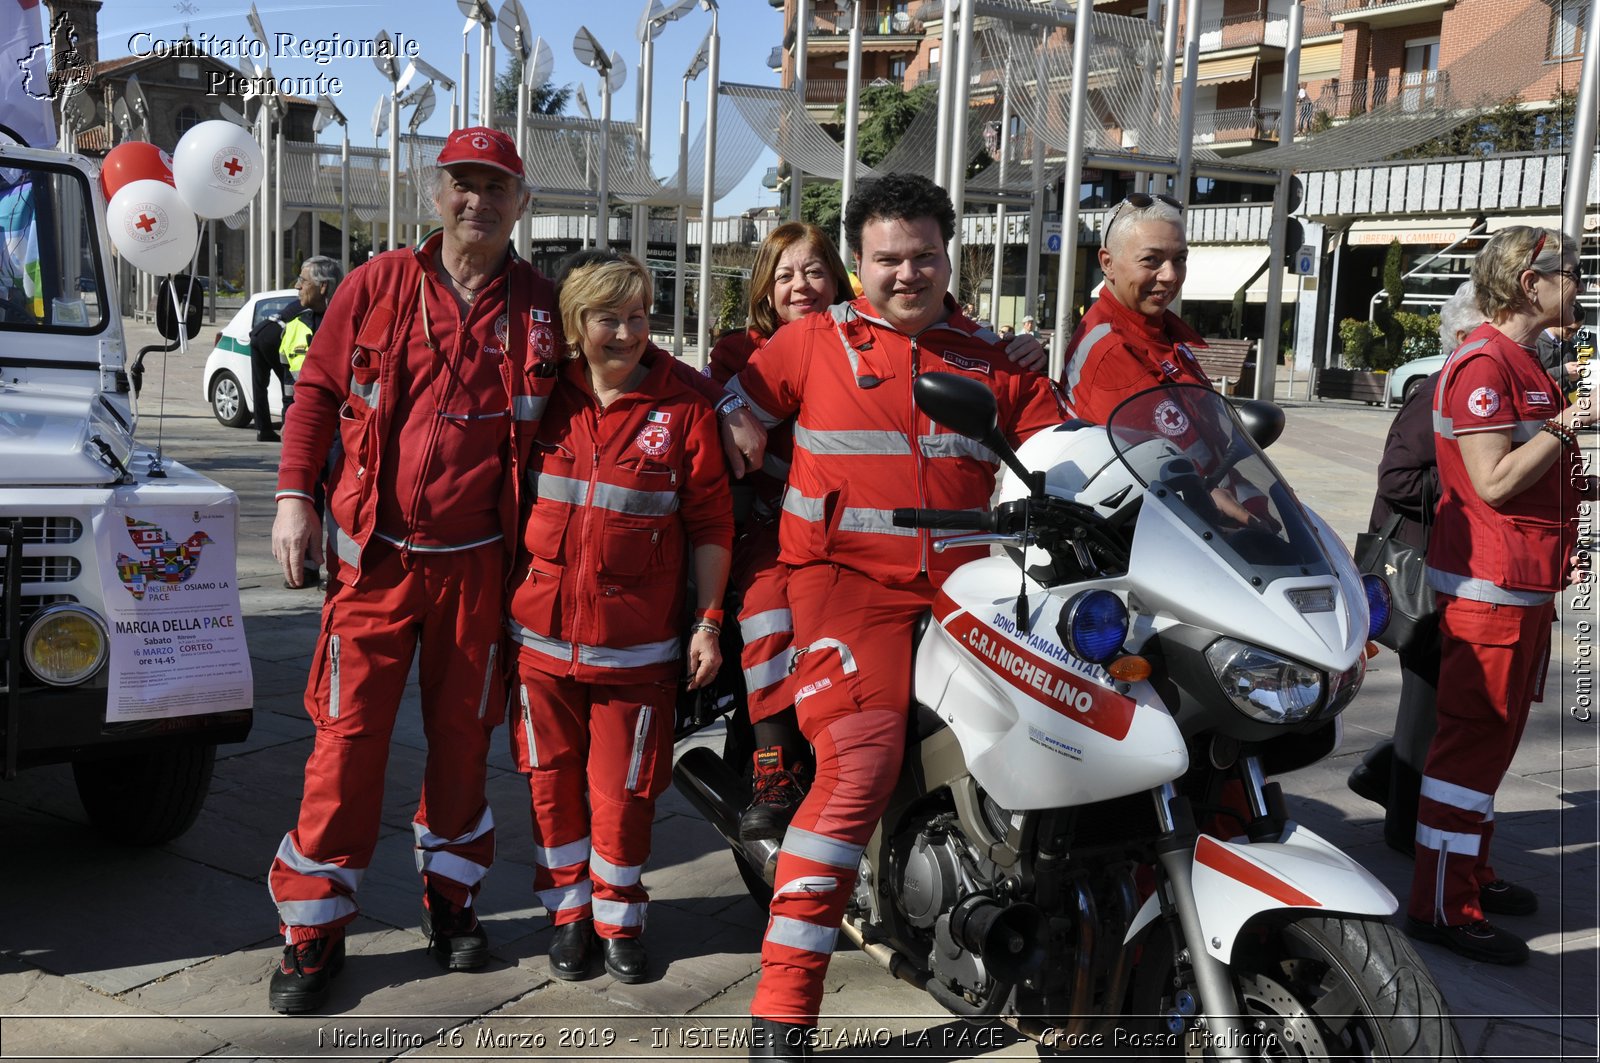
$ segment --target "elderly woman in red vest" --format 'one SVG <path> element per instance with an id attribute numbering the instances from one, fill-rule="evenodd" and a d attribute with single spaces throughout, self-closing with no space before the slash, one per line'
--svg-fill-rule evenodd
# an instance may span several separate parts
<path id="1" fill-rule="evenodd" d="M 1531 705 L 1542 691 L 1556 593 L 1567 583 L 1576 535 L 1575 515 L 1581 462 L 1576 431 L 1596 422 L 1592 399 L 1570 407 L 1540 363 L 1533 347 L 1541 331 L 1561 318 L 1584 287 L 1575 244 L 1553 230 L 1516 226 L 1499 231 L 1476 258 L 1472 277 L 1480 308 L 1487 319 L 1448 360 L 1437 385 L 1434 417 L 1441 496 L 1428 550 L 1428 580 L 1438 596 L 1442 645 L 1437 702 L 1438 725 L 1424 768 L 1418 812 L 1416 863 L 1406 922 L 1407 933 L 1484 962 L 1523 963 L 1529 953 L 1523 938 L 1489 923 L 1486 914 L 1528 915 L 1538 908 L 1534 892 L 1496 877 L 1488 862 L 1495 792 L 1516 751 Z"/>
<path id="2" fill-rule="evenodd" d="M 536 889 L 556 928 L 549 955 L 553 975 L 571 981 L 589 976 L 597 951 L 610 975 L 628 984 L 645 980 L 648 965 L 640 939 L 648 897 L 642 881 L 656 800 L 669 784 L 676 687 L 686 654 L 690 689 L 709 683 L 722 663 L 718 645 L 732 534 L 730 493 L 713 406 L 673 372 L 671 356 L 649 343 L 650 276 L 640 262 L 626 255 L 574 269 L 560 288 L 560 314 L 572 354 L 545 412 L 529 464 L 529 497 L 510 608 L 510 628 L 518 653 L 512 736 L 518 769 L 530 777 Z M 690 631 L 682 630 L 689 568 L 697 607 Z"/>

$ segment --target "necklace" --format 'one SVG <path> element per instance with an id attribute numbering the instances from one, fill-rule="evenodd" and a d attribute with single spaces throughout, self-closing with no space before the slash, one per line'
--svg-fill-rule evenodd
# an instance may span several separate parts
<path id="1" fill-rule="evenodd" d="M 466 299 L 470 303 L 481 290 L 494 280 L 498 275 L 498 271 L 488 277 L 476 286 L 469 285 L 455 276 L 444 264 L 441 257 L 439 268 L 453 283 L 467 293 Z"/>

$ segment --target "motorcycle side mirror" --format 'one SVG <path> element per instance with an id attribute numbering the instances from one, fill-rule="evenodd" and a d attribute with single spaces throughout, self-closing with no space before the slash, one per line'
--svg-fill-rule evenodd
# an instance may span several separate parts
<path id="1" fill-rule="evenodd" d="M 1246 399 L 1242 400 L 1230 400 L 1246 432 L 1262 450 L 1266 449 L 1282 435 L 1286 424 L 1286 417 L 1283 409 L 1274 403 L 1264 400 Z"/>
<path id="2" fill-rule="evenodd" d="M 1035 496 L 1042 494 L 1042 477 L 1036 477 L 1024 466 L 999 428 L 997 403 L 991 390 L 980 381 L 946 372 L 929 372 L 918 375 L 912 387 L 915 405 L 937 423 L 959 434 L 982 443 L 997 454 L 1005 464 L 1030 485 Z"/>
<path id="3" fill-rule="evenodd" d="M 204 297 L 203 289 L 198 278 L 186 275 L 178 275 L 163 279 L 156 295 L 156 324 L 159 335 L 170 341 L 178 338 L 181 325 L 185 338 L 192 339 L 200 332 Z"/>

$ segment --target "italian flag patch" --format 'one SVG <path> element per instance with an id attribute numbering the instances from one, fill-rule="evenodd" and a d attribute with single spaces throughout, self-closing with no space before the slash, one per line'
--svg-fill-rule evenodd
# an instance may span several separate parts
<path id="1" fill-rule="evenodd" d="M 651 423 L 662 424 L 666 424 L 670 423 L 671 416 L 670 412 L 658 411 L 651 411 L 647 416 L 647 420 Z"/>

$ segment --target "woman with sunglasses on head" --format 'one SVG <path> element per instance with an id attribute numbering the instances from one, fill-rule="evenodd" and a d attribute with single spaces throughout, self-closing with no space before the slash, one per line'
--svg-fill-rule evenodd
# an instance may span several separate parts
<path id="1" fill-rule="evenodd" d="M 1523 938 L 1489 924 L 1485 914 L 1531 915 L 1539 905 L 1534 891 L 1497 878 L 1488 861 L 1495 793 L 1516 751 L 1532 702 L 1541 696 L 1556 595 L 1570 579 L 1579 493 L 1592 487 L 1581 470 L 1577 431 L 1595 423 L 1595 403 L 1586 396 L 1570 407 L 1539 362 L 1534 346 L 1541 330 L 1558 321 L 1584 287 L 1574 244 L 1553 230 L 1515 226 L 1499 231 L 1473 261 L 1472 279 L 1485 320 L 1448 359 L 1435 390 L 1434 421 L 1441 495 L 1429 542 L 1427 576 L 1438 600 L 1441 641 L 1436 732 L 1428 750 L 1421 783 L 1413 882 L 1404 929 L 1414 938 L 1439 943 L 1470 959 L 1503 964 L 1524 963 L 1529 953 Z"/>
<path id="2" fill-rule="evenodd" d="M 1103 292 L 1082 319 L 1069 342 L 1062 385 L 1078 418 L 1102 425 L 1118 404 L 1135 394 L 1163 384 L 1211 384 L 1188 348 L 1205 345 L 1202 337 L 1167 308 L 1179 296 L 1186 276 L 1188 249 L 1180 205 L 1169 196 L 1135 193 L 1122 200 L 1107 216 L 1098 257 L 1104 280 Z"/>

